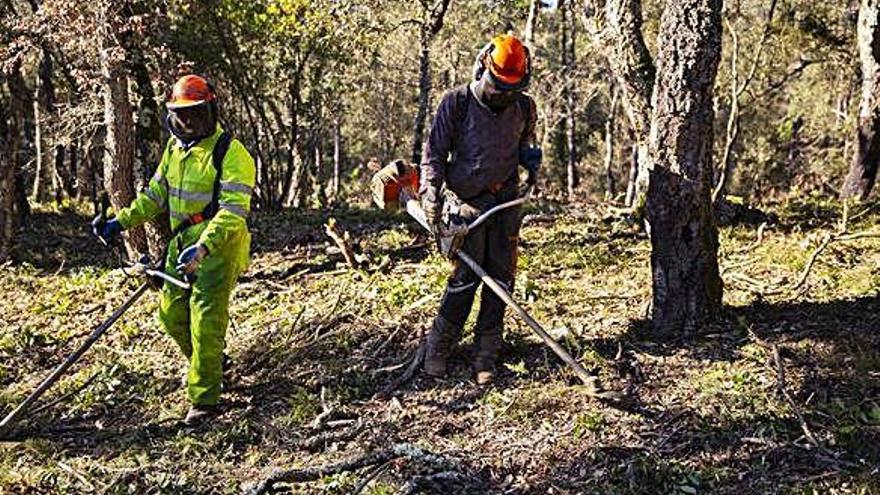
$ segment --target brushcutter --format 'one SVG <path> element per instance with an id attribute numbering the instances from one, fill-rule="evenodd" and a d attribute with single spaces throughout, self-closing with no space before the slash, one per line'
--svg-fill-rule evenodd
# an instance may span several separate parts
<path id="1" fill-rule="evenodd" d="M 610 392 L 599 392 L 598 378 L 590 373 L 578 363 L 572 355 L 546 332 L 543 327 L 520 306 L 503 286 L 487 274 L 485 270 L 460 248 L 466 235 L 499 211 L 524 204 L 528 201 L 532 189 L 530 186 L 521 197 L 495 206 L 480 215 L 468 225 L 452 225 L 439 233 L 439 247 L 441 252 L 451 258 L 457 258 L 470 268 L 480 279 L 487 286 L 529 326 L 556 355 L 571 368 L 574 373 L 587 387 L 589 393 L 594 396 L 610 398 L 617 395 Z M 412 218 L 428 231 L 432 231 L 418 198 L 418 174 L 416 168 L 399 160 L 375 173 L 372 182 L 373 201 L 380 207 L 389 211 L 394 211 L 402 206 Z"/>
<path id="2" fill-rule="evenodd" d="M 158 280 L 170 283 L 186 290 L 191 288 L 190 284 L 167 273 L 159 266 L 151 261 L 149 256 L 142 256 L 139 261 L 125 263 L 127 267 L 121 269 L 127 276 L 147 278 L 144 282 L 105 320 L 92 331 L 82 344 L 45 378 L 31 394 L 25 398 L 23 402 L 9 413 L 0 422 L 0 438 L 4 438 L 6 433 L 12 426 L 16 420 L 23 416 L 38 399 L 64 375 L 71 366 L 76 363 L 93 344 Z"/>

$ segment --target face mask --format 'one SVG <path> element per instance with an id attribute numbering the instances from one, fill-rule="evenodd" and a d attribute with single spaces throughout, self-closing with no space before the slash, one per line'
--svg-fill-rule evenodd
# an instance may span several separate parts
<path id="1" fill-rule="evenodd" d="M 206 104 L 195 105 L 197 106 L 169 110 L 168 119 L 170 130 L 176 137 L 185 142 L 192 142 L 200 140 L 213 134 L 216 127 L 216 122 L 212 112 L 210 106 Z"/>
<path id="2" fill-rule="evenodd" d="M 482 103 L 496 111 L 502 110 L 515 103 L 520 97 L 522 91 L 514 90 L 501 90 L 494 84 L 488 71 L 484 71 L 475 89 L 475 93 Z"/>

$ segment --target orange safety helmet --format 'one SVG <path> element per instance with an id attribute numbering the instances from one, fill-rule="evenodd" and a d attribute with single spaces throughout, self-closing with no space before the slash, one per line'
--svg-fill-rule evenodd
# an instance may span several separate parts
<path id="1" fill-rule="evenodd" d="M 528 86 L 531 73 L 531 62 L 529 50 L 514 34 L 503 34 L 494 37 L 483 56 L 483 64 L 488 70 L 494 81 L 501 89 L 512 90 L 519 90 Z"/>
<path id="2" fill-rule="evenodd" d="M 213 87 L 203 78 L 197 75 L 187 75 L 180 78 L 174 85 L 169 100 L 166 104 L 166 107 L 171 110 L 196 106 L 205 103 L 212 102 L 216 97 Z"/>

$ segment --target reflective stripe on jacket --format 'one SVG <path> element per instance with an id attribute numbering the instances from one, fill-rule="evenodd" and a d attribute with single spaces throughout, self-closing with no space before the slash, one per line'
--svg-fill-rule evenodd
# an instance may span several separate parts
<path id="1" fill-rule="evenodd" d="M 125 229 L 140 225 L 167 210 L 170 217 L 170 226 L 173 231 L 185 219 L 204 210 L 212 198 L 216 171 L 212 162 L 212 150 L 223 130 L 218 125 L 214 134 L 185 150 L 173 137 L 166 148 L 160 163 L 147 188 L 137 196 L 130 206 L 119 211 L 116 217 Z M 207 222 L 198 239 L 212 253 L 222 250 L 229 240 L 242 236 L 247 230 L 246 219 L 250 211 L 252 193 L 255 182 L 255 161 L 239 141 L 233 139 L 223 161 L 218 213 Z"/>

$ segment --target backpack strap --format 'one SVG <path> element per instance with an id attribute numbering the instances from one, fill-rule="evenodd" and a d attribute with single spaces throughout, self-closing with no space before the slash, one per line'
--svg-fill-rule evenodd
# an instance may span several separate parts
<path id="1" fill-rule="evenodd" d="M 456 91 L 456 125 L 459 126 L 463 125 L 468 113 L 469 104 L 472 97 L 469 84 L 465 84 Z"/>
<path id="2" fill-rule="evenodd" d="M 233 137 L 228 133 L 224 131 L 218 138 L 212 151 L 212 164 L 215 170 L 215 175 L 211 202 L 200 212 L 190 216 L 183 220 L 172 233 L 172 237 L 194 225 L 201 223 L 214 217 L 219 210 L 219 198 L 221 187 L 221 183 L 223 168 L 223 162 L 228 151 Z"/>
<path id="3" fill-rule="evenodd" d="M 203 211 L 204 218 L 211 218 L 216 214 L 219 209 L 219 198 L 221 187 L 221 182 L 223 170 L 223 161 L 229 149 L 232 139 L 230 134 L 224 131 L 218 138 L 212 151 L 212 163 L 216 172 L 213 186 L 212 199 L 208 206 Z"/>
<path id="4" fill-rule="evenodd" d="M 529 123 L 533 107 L 533 101 L 531 97 L 524 93 L 523 92 L 518 100 L 519 106 L 524 119 L 524 124 L 523 133 L 521 139 L 525 137 L 529 130 Z"/>

